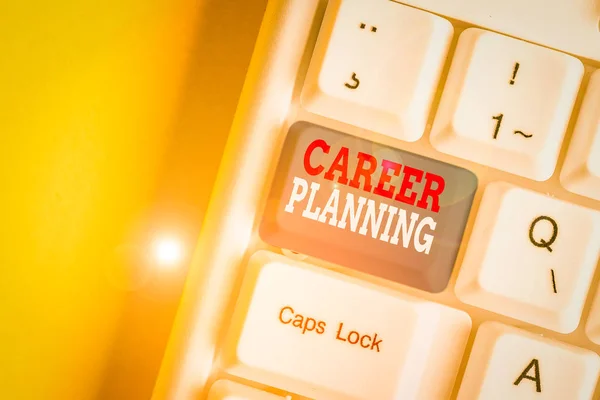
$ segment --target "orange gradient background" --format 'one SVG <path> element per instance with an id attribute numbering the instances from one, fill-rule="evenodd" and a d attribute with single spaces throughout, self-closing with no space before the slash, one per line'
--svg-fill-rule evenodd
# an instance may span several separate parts
<path id="1" fill-rule="evenodd" d="M 59 0 L 54 2 L 30 1 L 3 2 L 0 14 L 0 183 L 1 187 L 0 206 L 0 399 L 149 399 L 187 271 L 187 263 L 198 233 L 267 0 L 147 0 L 74 2 Z M 152 241 L 165 235 L 179 238 L 185 243 L 183 260 L 171 267 L 160 266 L 152 256 Z"/>

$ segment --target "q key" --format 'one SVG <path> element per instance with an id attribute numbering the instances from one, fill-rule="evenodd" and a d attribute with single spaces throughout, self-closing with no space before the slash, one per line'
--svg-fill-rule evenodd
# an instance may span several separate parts
<path id="1" fill-rule="evenodd" d="M 556 221 L 552 218 L 548 216 L 542 215 L 534 219 L 530 226 L 529 231 L 529 239 L 531 243 L 535 246 L 540 248 L 544 248 L 550 252 L 552 252 L 552 248 L 551 246 L 556 240 L 558 236 L 558 225 Z M 543 225 L 543 220 L 550 224 L 551 228 L 551 232 L 549 236 L 547 234 L 545 239 L 541 236 L 535 237 L 538 235 L 545 232 L 536 232 L 536 228 L 541 222 Z M 545 231 L 548 231 L 548 225 L 546 224 L 544 228 L 546 228 Z"/>
<path id="2" fill-rule="evenodd" d="M 578 326 L 587 293 L 600 252 L 600 212 L 505 183 L 492 183 L 486 188 L 457 281 L 456 294 L 463 302 L 562 333 L 570 333 Z"/>

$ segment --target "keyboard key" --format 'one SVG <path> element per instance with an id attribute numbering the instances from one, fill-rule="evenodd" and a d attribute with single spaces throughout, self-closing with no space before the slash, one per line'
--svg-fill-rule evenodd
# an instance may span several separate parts
<path id="1" fill-rule="evenodd" d="M 436 0 L 400 0 L 404 3 L 424 10 L 428 10 L 438 14 L 497 32 L 579 56 L 600 61 L 600 47 L 597 41 L 599 31 L 597 13 L 592 0 L 560 0 L 552 1 L 552 7 L 548 7 L 548 0 L 515 0 L 487 1 L 483 7 L 481 0 L 444 1 Z"/>
<path id="2" fill-rule="evenodd" d="M 426 399 L 449 398 L 471 326 L 470 318 L 466 313 L 379 287 L 330 271 L 266 251 L 260 251 L 251 257 L 221 361 L 229 373 L 315 399 Z"/>
<path id="3" fill-rule="evenodd" d="M 561 174 L 561 182 L 566 189 L 574 193 L 600 200 L 600 70 L 596 70 L 592 75 L 585 96 Z"/>
<path id="4" fill-rule="evenodd" d="M 530 399 L 551 400 L 591 400 L 600 371 L 600 357 L 593 352 L 565 344 L 494 322 L 486 322 L 479 327 L 458 396 L 457 400 L 498 399 L 525 400 Z"/>
<path id="5" fill-rule="evenodd" d="M 293 125 L 288 133 L 274 179 L 259 232 L 262 239 L 271 245 L 291 250 L 424 290 L 437 293 L 445 288 L 449 279 L 477 185 L 476 176 L 467 170 L 414 154 L 392 148 L 304 122 Z"/>
<path id="6" fill-rule="evenodd" d="M 593 342 L 600 345 L 600 290 L 597 290 L 588 316 L 586 325 L 585 330 L 587 337 Z"/>
<path id="7" fill-rule="evenodd" d="M 286 398 L 269 393 L 227 380 L 218 380 L 211 388 L 207 400 L 286 400 Z M 287 400 L 291 400 L 289 396 Z"/>
<path id="8" fill-rule="evenodd" d="M 557 159 L 583 74 L 583 65 L 578 59 L 552 50 L 472 27 L 461 34 L 431 133 L 431 143 L 439 151 L 532 179 L 539 181 L 547 180 L 554 172 Z"/>
<path id="9" fill-rule="evenodd" d="M 447 20 L 426 12 L 386 0 L 331 0 L 328 6 L 307 76 L 302 98 L 303 105 L 311 112 L 407 141 L 416 141 L 423 135 L 430 109 L 453 32 L 452 26 Z"/>
<path id="10" fill-rule="evenodd" d="M 563 333 L 570 333 L 578 326 L 582 310 L 600 252 L 600 212 L 589 209 L 504 183 L 493 183 L 486 188 L 456 284 L 456 294 L 463 302 L 501 314 Z"/>

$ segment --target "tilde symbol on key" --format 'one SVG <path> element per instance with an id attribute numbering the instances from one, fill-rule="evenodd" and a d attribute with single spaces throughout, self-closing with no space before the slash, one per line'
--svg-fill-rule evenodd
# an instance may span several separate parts
<path id="1" fill-rule="evenodd" d="M 530 226 L 529 233 L 529 239 L 534 246 L 542 248 L 546 248 L 550 252 L 554 251 L 550 246 L 554 243 L 557 237 L 558 233 L 558 226 L 555 220 L 550 217 L 542 215 L 534 219 Z M 535 226 L 543 220 L 548 221 L 552 226 L 552 236 L 548 239 L 539 238 L 539 240 L 534 239 L 534 232 Z"/>

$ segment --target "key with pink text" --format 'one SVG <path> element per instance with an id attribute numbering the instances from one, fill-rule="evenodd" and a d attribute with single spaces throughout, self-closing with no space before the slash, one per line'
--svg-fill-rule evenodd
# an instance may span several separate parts
<path id="1" fill-rule="evenodd" d="M 431 292 L 440 292 L 446 287 L 452 271 L 477 186 L 477 177 L 469 170 L 304 122 L 299 122 L 290 127 L 270 192 L 260 230 L 261 239 L 272 245 L 288 249 Z"/>

